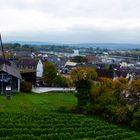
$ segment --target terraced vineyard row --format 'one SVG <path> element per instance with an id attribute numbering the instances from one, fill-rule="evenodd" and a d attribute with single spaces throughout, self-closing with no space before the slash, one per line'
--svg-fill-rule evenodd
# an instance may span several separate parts
<path id="1" fill-rule="evenodd" d="M 0 140 L 68 140 L 72 139 L 77 140 L 84 139 L 88 140 L 92 139 L 97 140 L 128 140 L 140 140 L 140 136 L 135 132 L 130 130 L 124 129 L 99 119 L 95 117 L 89 117 L 81 115 L 64 114 L 54 113 L 49 114 L 39 113 L 29 114 L 25 113 L 25 114 L 20 113 L 12 114 L 6 114 L 2 113 L 4 114 L 0 114 Z"/>

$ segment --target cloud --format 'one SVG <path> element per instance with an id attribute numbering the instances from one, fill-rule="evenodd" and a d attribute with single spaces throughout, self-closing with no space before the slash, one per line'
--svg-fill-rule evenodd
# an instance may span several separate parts
<path id="1" fill-rule="evenodd" d="M 140 30 L 113 30 L 115 31 L 110 30 L 102 31 L 92 29 L 94 30 L 92 30 L 87 28 L 85 29 L 81 28 L 81 29 L 75 31 L 74 29 L 66 32 L 63 31 L 59 32 L 38 32 L 34 31 L 30 32 L 12 32 L 3 35 L 4 41 L 13 40 L 16 38 L 16 41 L 33 41 L 37 42 L 39 41 L 43 42 L 58 43 L 115 43 L 140 43 L 139 38 L 140 34 Z"/>
<path id="2" fill-rule="evenodd" d="M 5 0 L 1 0 L 1 3 L 0 8 L 4 8 L 7 9 L 11 8 L 21 10 L 33 10 L 45 12 L 55 16 L 61 17 L 62 16 L 77 17 L 82 16 L 96 18 L 121 18 L 128 18 L 132 17 L 133 18 L 140 17 L 139 12 L 140 12 L 139 8 L 140 4 L 140 1 L 138 0 L 104 0 L 73 0 L 69 1 L 63 0 L 51 0 L 53 1 L 47 0 Z"/>
<path id="3" fill-rule="evenodd" d="M 0 30 L 6 35 L 13 33 L 20 34 L 30 34 L 30 36 L 34 36 L 33 33 L 37 33 L 39 37 L 39 35 L 44 39 L 43 35 L 49 35 L 53 39 L 52 35 L 58 34 L 63 37 L 65 43 L 65 36 L 73 37 L 71 33 L 76 36 L 79 33 L 84 35 L 79 35 L 78 41 L 81 36 L 81 40 L 89 40 L 84 36 L 87 35 L 93 37 L 93 32 L 92 34 L 88 31 L 95 31 L 98 36 L 95 40 L 105 40 L 100 38 L 106 38 L 109 42 L 109 38 L 114 37 L 113 41 L 117 41 L 119 40 L 116 36 L 123 31 L 125 35 L 121 38 L 120 36 L 120 40 L 129 41 L 130 40 L 134 41 L 136 37 L 140 34 L 138 32 L 140 29 L 140 1 L 138 0 L 79 0 L 72 0 L 68 1 L 64 0 L 51 0 L 53 1 L 47 0 L 1 0 L 0 9 L 0 20 L 1 18 L 0 26 Z M 107 38 L 101 34 L 108 34 L 108 38 Z M 126 33 L 132 34 L 127 36 Z M 26 36 L 22 36 L 23 38 Z"/>

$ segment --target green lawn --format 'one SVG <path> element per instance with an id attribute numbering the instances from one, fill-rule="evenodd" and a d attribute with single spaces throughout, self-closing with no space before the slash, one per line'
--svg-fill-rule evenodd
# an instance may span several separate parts
<path id="1" fill-rule="evenodd" d="M 6 96 L 0 96 L 0 112 L 12 113 L 13 112 L 54 112 L 60 108 L 63 107 L 70 108 L 76 105 L 77 101 L 73 93 L 61 93 L 43 94 L 34 94 L 16 93 L 18 94 L 13 94 L 10 101 L 7 101 L 5 97 Z"/>
<path id="2" fill-rule="evenodd" d="M 89 116 L 74 114 L 58 112 L 63 108 L 71 108 L 76 106 L 77 100 L 73 93 L 67 93 L 61 93 L 39 94 L 29 94 L 21 93 L 13 94 L 11 100 L 8 102 L 4 96 L 0 96 L 0 140 L 45 140 L 82 140 L 80 139 L 87 140 L 140 140 L 140 134 L 127 128 L 121 127 L 107 122 L 101 119 L 96 116 Z"/>

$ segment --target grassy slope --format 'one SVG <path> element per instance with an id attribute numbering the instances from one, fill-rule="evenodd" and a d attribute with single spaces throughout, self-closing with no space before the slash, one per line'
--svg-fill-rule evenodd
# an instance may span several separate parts
<path id="1" fill-rule="evenodd" d="M 4 96 L 0 96 L 0 112 L 10 112 L 8 113 L 17 112 L 51 112 L 57 110 L 61 107 L 71 107 L 76 105 L 76 99 L 72 93 L 68 94 L 67 92 L 66 94 L 62 93 L 44 94 L 29 94 L 19 93 L 21 94 L 16 94 L 12 95 L 12 99 L 9 101 L 8 102 Z"/>
<path id="2" fill-rule="evenodd" d="M 71 93 L 62 93 L 44 94 L 31 94 L 19 93 L 21 94 L 16 94 L 12 95 L 12 99 L 9 101 L 8 102 L 4 96 L 0 96 L 0 112 L 9 113 L 22 112 L 33 113 L 31 112 L 44 113 L 54 113 L 61 107 L 65 107 L 69 108 L 74 107 L 77 103 L 76 97 Z M 93 119 L 94 121 L 94 117 L 90 117 Z M 88 116 L 87 119 L 89 118 Z M 127 131 L 127 128 L 126 129 Z"/>

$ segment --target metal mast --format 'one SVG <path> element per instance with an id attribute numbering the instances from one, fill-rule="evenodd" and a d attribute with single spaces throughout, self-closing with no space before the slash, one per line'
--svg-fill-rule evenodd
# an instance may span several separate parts
<path id="1" fill-rule="evenodd" d="M 8 81 L 10 82 L 10 85 L 9 86 L 11 86 L 11 81 L 9 81 L 9 78 L 8 78 L 8 70 L 7 71 L 6 58 L 5 58 L 4 47 L 3 48 L 2 37 L 1 37 L 1 33 L 0 33 L 0 45 L 1 45 L 2 56 L 4 61 L 5 72 L 7 73 L 7 76 L 6 77 L 4 77 L 4 74 L 2 73 L 2 83 L 1 84 L 3 84 L 1 85 L 1 90 L 3 90 L 1 92 L 4 93 L 4 83 L 7 82 L 7 86 L 8 86 Z M 7 94 L 7 92 L 6 92 L 6 97 L 9 100 L 10 98 L 9 98 L 10 93 Z M 4 79 L 4 78 L 6 78 Z M 10 80 L 12 80 L 10 79 Z"/>
<path id="2" fill-rule="evenodd" d="M 1 35 L 1 32 L 0 35 L 0 42 L 2 54 L 2 56 L 4 60 L 4 65 L 5 63 L 6 64 L 5 60 L 5 56 L 3 46 Z M 2 78 L 1 85 L 1 93 L 4 94 L 4 90 L 3 85 L 4 87 L 4 80 L 3 82 L 4 76 L 2 72 L 2 75 L 1 80 Z M 6 66 L 7 65 L 5 65 L 5 66 Z"/>
<path id="3" fill-rule="evenodd" d="M 4 49 L 1 36 L 1 32 L 0 35 L 0 43 L 2 52 L 2 56 L 4 60 L 5 68 L 7 73 L 6 61 L 5 56 Z"/>

